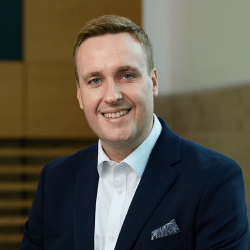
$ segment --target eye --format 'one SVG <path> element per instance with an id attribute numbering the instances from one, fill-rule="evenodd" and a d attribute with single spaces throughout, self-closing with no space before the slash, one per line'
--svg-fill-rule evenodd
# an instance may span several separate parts
<path id="1" fill-rule="evenodd" d="M 134 76 L 133 75 L 129 74 L 125 74 L 123 77 L 126 79 L 130 79 Z"/>
<path id="2" fill-rule="evenodd" d="M 99 84 L 100 80 L 96 78 L 94 80 L 93 78 L 90 82 L 89 80 L 89 83 L 98 84 Z"/>

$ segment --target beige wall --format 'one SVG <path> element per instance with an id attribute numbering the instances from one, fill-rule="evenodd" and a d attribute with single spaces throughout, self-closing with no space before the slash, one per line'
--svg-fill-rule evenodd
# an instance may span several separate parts
<path id="1" fill-rule="evenodd" d="M 234 159 L 242 167 L 246 191 L 246 199 L 248 206 L 248 215 L 250 219 L 250 162 L 249 158 L 250 148 L 250 84 L 248 86 L 204 93 L 198 93 L 189 95 L 155 98 L 155 113 L 166 121 L 172 130 L 182 137 L 198 143 L 228 156 Z"/>
<path id="2" fill-rule="evenodd" d="M 156 1 L 148 0 L 143 0 L 143 26 L 151 38 L 154 48 L 155 64 L 158 71 L 160 84 L 159 95 L 183 94 L 230 87 L 243 85 L 250 82 L 250 52 L 249 48 L 250 40 L 250 34 L 249 29 L 250 17 L 249 13 L 250 5 L 250 0 L 211 0 L 207 1 L 191 0 L 160 0 Z"/>
<path id="3" fill-rule="evenodd" d="M 79 107 L 76 95 L 76 90 L 72 54 L 73 45 L 76 35 L 86 22 L 96 17 L 106 14 L 115 14 L 128 17 L 140 26 L 141 24 L 141 0 L 129 0 L 125 1 L 121 0 L 76 0 L 72 1 L 62 0 L 43 1 L 23 0 L 23 14 L 24 12 L 23 25 L 23 30 L 24 34 L 23 41 L 23 54 L 24 60 L 20 62 L 0 62 L 0 115 L 1 119 L 0 128 L 0 138 L 62 138 L 95 137 L 86 120 L 83 112 Z"/>

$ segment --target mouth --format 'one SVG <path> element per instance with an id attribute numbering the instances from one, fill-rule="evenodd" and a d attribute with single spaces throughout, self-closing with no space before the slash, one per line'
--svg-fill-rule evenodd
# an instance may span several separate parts
<path id="1" fill-rule="evenodd" d="M 127 109 L 129 110 L 123 110 L 118 112 L 110 113 L 102 113 L 103 116 L 107 118 L 112 119 L 118 118 L 127 114 L 132 109 Z"/>

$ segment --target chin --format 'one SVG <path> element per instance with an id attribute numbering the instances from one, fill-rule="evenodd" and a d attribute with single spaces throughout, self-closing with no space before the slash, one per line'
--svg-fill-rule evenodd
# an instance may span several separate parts
<path id="1" fill-rule="evenodd" d="M 112 143 L 117 144 L 123 143 L 129 141 L 131 139 L 131 135 L 127 134 L 128 135 L 121 135 L 107 136 L 106 135 L 105 140 Z"/>
<path id="2" fill-rule="evenodd" d="M 129 136 L 125 137 L 115 137 L 109 138 L 109 141 L 112 142 L 121 143 L 125 142 L 129 140 Z"/>

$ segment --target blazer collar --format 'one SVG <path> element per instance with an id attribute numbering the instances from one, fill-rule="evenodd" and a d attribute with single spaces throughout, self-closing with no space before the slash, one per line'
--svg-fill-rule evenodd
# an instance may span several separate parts
<path id="1" fill-rule="evenodd" d="M 132 246 L 148 220 L 153 213 L 155 209 L 164 196 L 169 190 L 178 177 L 179 173 L 170 166 L 181 160 L 180 149 L 180 138 L 175 133 L 171 131 L 163 120 L 159 119 L 162 125 L 162 131 L 151 154 L 144 173 L 135 194 L 125 219 L 116 244 L 116 249 L 129 250 Z"/>

